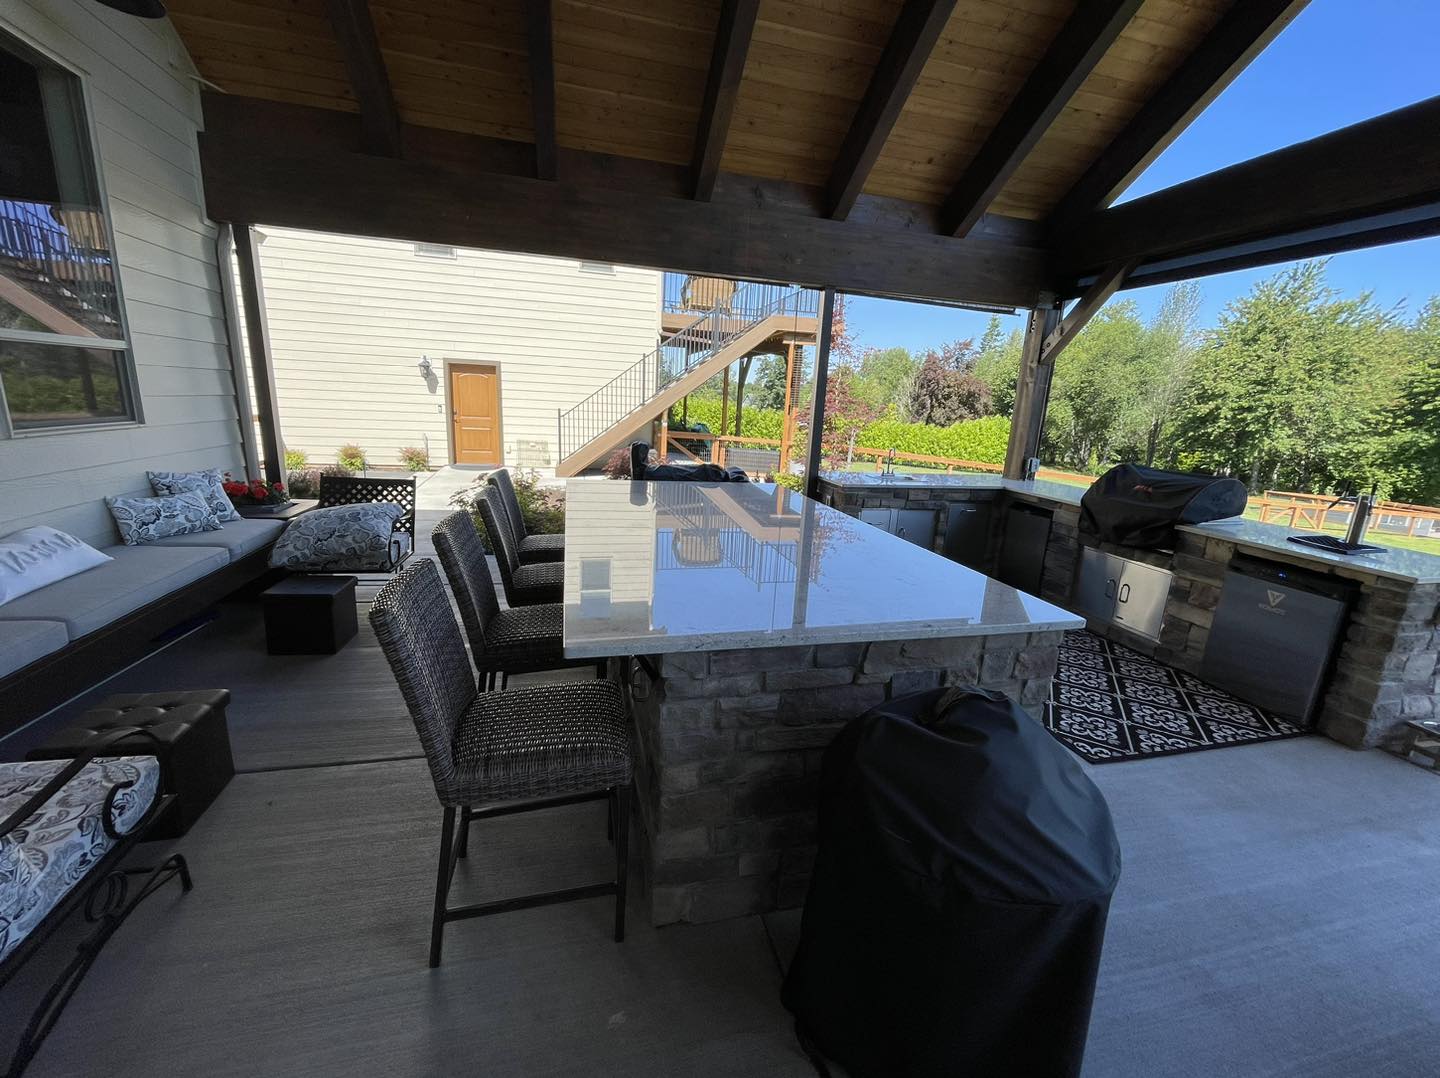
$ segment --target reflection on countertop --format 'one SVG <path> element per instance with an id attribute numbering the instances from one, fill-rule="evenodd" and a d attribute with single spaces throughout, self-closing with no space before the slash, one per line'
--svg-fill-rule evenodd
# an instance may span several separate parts
<path id="1" fill-rule="evenodd" d="M 1027 481 L 1006 479 L 998 475 L 975 473 L 896 473 L 892 475 L 876 472 L 823 472 L 820 480 L 840 490 L 953 490 L 962 489 L 1013 493 L 1059 504 L 1078 506 L 1087 487 L 1046 480 Z"/>
<path id="2" fill-rule="evenodd" d="M 713 484 L 575 480 L 566 485 L 565 653 L 573 657 L 1017 633 L 1080 627 L 1082 620 L 1063 610 L 783 488 L 767 484 Z"/>

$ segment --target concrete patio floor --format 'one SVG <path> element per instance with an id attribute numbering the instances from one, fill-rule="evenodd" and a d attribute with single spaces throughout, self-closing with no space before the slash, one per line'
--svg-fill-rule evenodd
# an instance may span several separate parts
<path id="1" fill-rule="evenodd" d="M 37 1078 L 61 1075 L 811 1075 L 794 1043 L 778 989 L 799 928 L 799 913 L 656 930 L 642 923 L 636 901 L 624 945 L 608 939 L 609 902 L 599 899 L 448 926 L 444 965 L 433 972 L 424 964 L 439 812 L 413 729 L 368 626 L 336 657 L 268 657 L 254 604 L 225 603 L 217 620 L 93 693 L 226 685 L 235 692 L 230 721 L 239 775 L 189 835 L 174 845 L 191 859 L 197 885 L 189 896 L 167 888 L 115 936 L 28 1073 Z M 1440 911 L 1440 781 L 1398 759 L 1308 738 L 1100 767 L 1091 772 L 1111 802 L 1124 850 L 1125 870 L 1113 907 L 1085 1067 L 1086 1076 L 1407 1076 L 1433 1073 L 1440 1001 L 1432 990 L 1440 949 L 1430 928 Z M 602 810 L 590 805 L 496 821 L 476 830 L 455 900 L 603 879 L 608 861 Z M 7 989 L 6 1015 L 23 1014 L 32 998 L 24 980 Z M 18 757 L 44 727 L 0 743 L 4 757 Z"/>

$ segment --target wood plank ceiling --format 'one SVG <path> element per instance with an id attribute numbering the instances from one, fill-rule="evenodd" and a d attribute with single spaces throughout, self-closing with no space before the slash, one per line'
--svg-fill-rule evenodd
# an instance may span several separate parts
<path id="1" fill-rule="evenodd" d="M 555 137 L 560 148 L 682 166 L 694 161 L 722 0 L 550 0 Z M 826 186 L 907 3 L 924 7 L 923 0 L 759 0 L 720 158 L 721 172 L 818 188 Z M 889 129 L 869 133 L 881 146 L 860 187 L 866 194 L 935 208 L 943 205 L 1080 6 L 1073 0 L 949 0 L 943 25 Z M 405 124 L 529 144 L 536 138 L 525 0 L 370 0 L 369 9 L 399 119 Z M 988 212 L 1016 218 L 1042 219 L 1233 6 L 1233 0 L 1145 0 L 1132 15 L 1120 6 L 1124 28 L 1113 41 L 1102 39 L 1099 59 L 1013 168 L 1002 172 Z M 336 27 L 337 0 L 169 0 L 171 16 L 203 77 L 229 94 L 350 113 L 360 109 Z"/>

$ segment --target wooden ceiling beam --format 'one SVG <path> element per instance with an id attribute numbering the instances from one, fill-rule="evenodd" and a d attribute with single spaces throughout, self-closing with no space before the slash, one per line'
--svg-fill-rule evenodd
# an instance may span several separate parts
<path id="1" fill-rule="evenodd" d="M 672 193 L 607 185 L 568 167 L 559 182 L 542 182 L 528 175 L 483 170 L 477 163 L 491 148 L 486 139 L 408 127 L 404 160 L 353 153 L 353 117 L 306 108 L 206 95 L 206 128 L 199 138 L 207 211 L 217 221 L 261 220 L 272 225 L 591 260 L 743 278 L 826 285 L 853 292 L 947 302 L 1031 307 L 1050 279 L 1047 252 L 1012 239 L 978 235 L 963 240 L 896 223 L 840 222 L 777 209 L 762 199 L 695 202 L 684 185 Z M 443 157 L 424 152 L 431 140 L 445 146 Z"/>
<path id="2" fill-rule="evenodd" d="M 908 0 L 901 11 L 867 89 L 839 151 L 827 185 L 830 216 L 843 220 L 850 214 L 922 70 L 956 6 L 957 0 Z"/>
<path id="3" fill-rule="evenodd" d="M 1120 261 L 1148 261 L 1186 254 L 1200 254 L 1240 243 L 1291 236 L 1304 230 L 1343 224 L 1440 201 L 1440 95 L 1418 103 L 1090 215 L 1067 235 L 1056 264 L 1075 276 Z"/>
<path id="4" fill-rule="evenodd" d="M 367 0 L 328 0 L 328 10 L 352 89 L 360 107 L 363 144 L 367 152 L 397 157 L 402 154 L 401 124 Z"/>
<path id="5" fill-rule="evenodd" d="M 1053 209 L 1048 220 L 1051 233 L 1060 234 L 1073 227 L 1089 213 L 1109 206 L 1303 9 L 1309 0 L 1245 0 L 1235 4 L 1169 79 L 1138 112 Z"/>
<path id="6" fill-rule="evenodd" d="M 759 8 L 759 0 L 723 0 L 715 38 L 693 155 L 693 198 L 707 202 L 713 195 L 726 140 L 732 119 Z"/>
<path id="7" fill-rule="evenodd" d="M 525 0 L 525 16 L 534 139 L 535 176 L 543 180 L 558 179 L 558 143 L 552 9 L 551 0 Z"/>
<path id="8" fill-rule="evenodd" d="M 1127 24 L 1141 4 L 1141 0 L 1084 0 L 1067 20 L 947 198 L 941 215 L 946 231 L 959 237 L 968 234 Z"/>

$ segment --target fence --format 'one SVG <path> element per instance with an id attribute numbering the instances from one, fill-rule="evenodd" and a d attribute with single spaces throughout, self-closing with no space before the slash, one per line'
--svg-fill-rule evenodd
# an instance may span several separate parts
<path id="1" fill-rule="evenodd" d="M 1251 500 L 1250 507 L 1258 509 L 1260 522 L 1283 524 L 1289 527 L 1317 530 L 1346 526 L 1351 518 L 1352 506 L 1347 503 L 1336 504 L 1333 496 L 1315 495 L 1306 493 L 1265 490 L 1261 498 Z M 1411 537 L 1427 537 L 1440 538 L 1440 508 L 1385 501 L 1379 501 L 1373 508 L 1371 530 Z"/>

